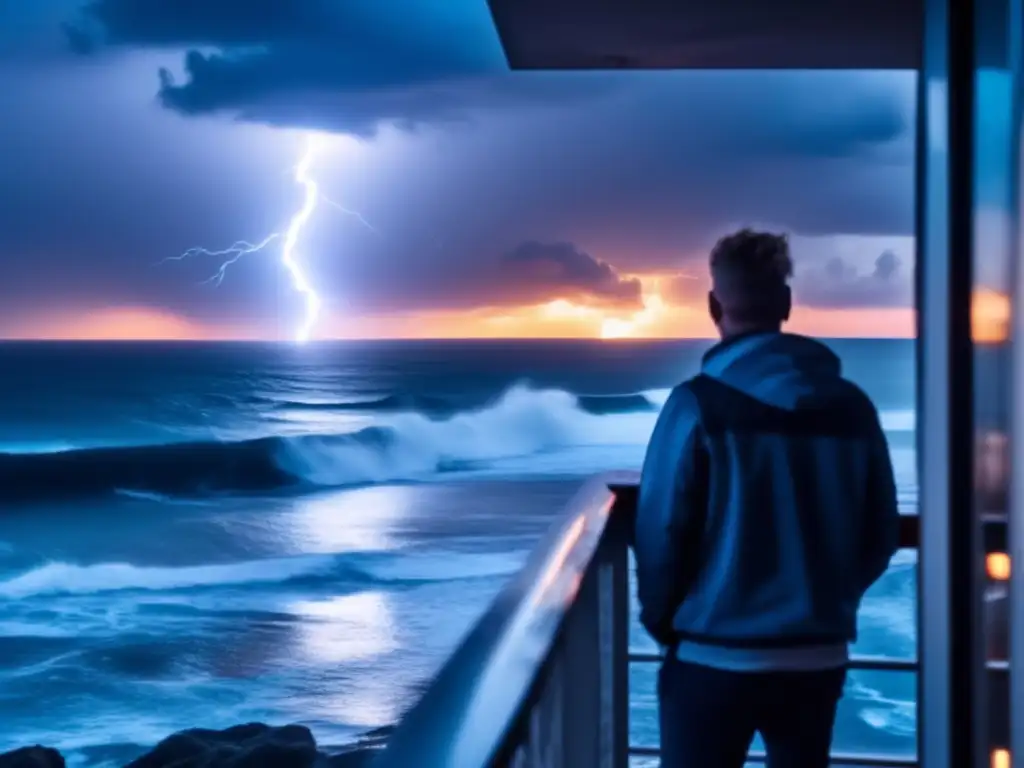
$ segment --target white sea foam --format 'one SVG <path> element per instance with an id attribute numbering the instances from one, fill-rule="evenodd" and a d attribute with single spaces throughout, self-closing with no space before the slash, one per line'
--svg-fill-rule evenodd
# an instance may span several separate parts
<path id="1" fill-rule="evenodd" d="M 367 433 L 342 438 L 310 436 L 286 439 L 279 460 L 284 468 L 315 484 L 328 485 L 428 479 L 443 469 L 470 469 L 576 447 L 601 446 L 622 446 L 635 449 L 636 458 L 629 464 L 638 465 L 656 418 L 654 412 L 600 415 L 583 412 L 573 394 L 557 390 L 537 390 L 514 386 L 490 407 L 464 412 L 447 419 L 433 419 L 418 413 L 403 413 L 380 417 L 376 423 L 390 435 L 387 439 Z"/>
<path id="2" fill-rule="evenodd" d="M 505 576 L 516 572 L 523 562 L 524 552 L 471 553 L 449 552 L 416 554 L 399 552 L 359 552 L 335 555 L 307 555 L 230 563 L 167 567 L 139 566 L 127 563 L 102 563 L 83 565 L 61 562 L 50 562 L 0 581 L 0 598 L 15 599 L 51 595 L 87 595 L 127 590 L 166 591 L 206 587 L 279 583 L 306 576 L 331 573 L 343 582 L 347 576 L 353 583 L 432 582 Z"/>
<path id="3" fill-rule="evenodd" d="M 375 423 L 389 434 L 385 440 L 379 434 L 359 433 L 343 437 L 310 435 L 285 439 L 279 460 L 283 468 L 316 485 L 337 485 L 431 479 L 441 470 L 479 471 L 494 474 L 588 473 L 610 469 L 638 469 L 660 409 L 670 390 L 657 390 L 641 393 L 657 410 L 597 415 L 583 410 L 574 394 L 559 390 L 540 390 L 516 385 L 490 406 L 440 419 L 412 412 L 377 417 Z M 882 413 L 883 426 L 890 431 L 913 429 L 913 411 L 891 411 Z"/>
<path id="4" fill-rule="evenodd" d="M 272 583 L 328 570 L 334 561 L 330 556 L 305 556 L 233 563 L 175 567 L 146 567 L 123 563 L 104 563 L 81 565 L 62 562 L 51 562 L 6 579 L 0 582 L 0 598 L 16 599 L 40 595 L 69 594 L 89 594 L 131 589 L 138 590 L 164 590 L 234 584 L 257 583 Z"/>

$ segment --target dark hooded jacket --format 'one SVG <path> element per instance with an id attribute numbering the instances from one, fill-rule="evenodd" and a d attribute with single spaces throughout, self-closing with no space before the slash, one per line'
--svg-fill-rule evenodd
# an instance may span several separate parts
<path id="1" fill-rule="evenodd" d="M 744 335 L 717 345 L 705 355 L 700 374 L 675 388 L 658 419 L 644 464 L 635 534 L 635 550 L 641 621 L 654 638 L 667 646 L 683 642 L 738 648 L 794 648 L 854 641 L 857 611 L 865 590 L 883 574 L 898 545 L 899 519 L 891 459 L 875 407 L 858 387 L 842 377 L 839 358 L 824 345 L 806 337 L 781 333 Z"/>

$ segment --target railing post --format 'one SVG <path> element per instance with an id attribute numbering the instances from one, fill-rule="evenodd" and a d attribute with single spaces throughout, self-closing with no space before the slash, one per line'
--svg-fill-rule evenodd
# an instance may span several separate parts
<path id="1" fill-rule="evenodd" d="M 607 756 L 601 768 L 628 768 L 629 760 L 630 723 L 629 646 L 630 611 L 628 542 L 631 520 L 617 507 L 613 507 L 612 516 L 598 552 L 599 577 L 601 581 L 602 644 L 602 686 L 603 716 L 608 719 L 602 723 L 602 729 L 608 736 L 603 754 Z"/>
<path id="2" fill-rule="evenodd" d="M 560 680 L 563 693 L 561 704 L 562 738 L 563 748 L 559 768 L 569 768 L 576 765 L 601 766 L 603 739 L 602 731 L 603 711 L 601 664 L 602 660 L 600 595 L 601 587 L 598 563 L 596 557 L 583 576 L 575 602 L 568 614 L 555 662 L 557 669 L 551 670 Z"/>
<path id="3" fill-rule="evenodd" d="M 596 768 L 628 768 L 628 721 L 629 701 L 628 678 L 628 575 L 627 542 L 621 521 L 613 518 L 606 529 L 594 558 L 582 579 L 577 597 L 569 613 L 550 674 L 552 686 L 542 699 L 541 708 L 557 689 L 560 698 L 561 745 L 558 765 L 568 768 L 587 765 Z"/>

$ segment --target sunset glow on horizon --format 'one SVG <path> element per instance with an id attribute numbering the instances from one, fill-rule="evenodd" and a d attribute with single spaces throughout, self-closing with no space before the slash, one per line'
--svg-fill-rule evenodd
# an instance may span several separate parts
<path id="1" fill-rule="evenodd" d="M 669 305 L 657 294 L 645 297 L 645 307 L 636 311 L 588 306 L 560 299 L 535 305 L 452 311 L 438 310 L 342 318 L 326 317 L 322 335 L 314 340 L 485 339 L 586 339 L 614 341 L 685 338 L 708 339 L 718 336 L 704 306 Z M 203 323 L 157 308 L 135 307 L 112 307 L 34 318 L 0 336 L 8 340 L 121 341 L 288 341 L 290 329 L 282 322 L 280 329 L 263 326 L 232 326 Z M 913 338 L 915 331 L 915 312 L 910 308 L 860 309 L 821 309 L 796 306 L 787 331 L 833 338 Z M 992 341 L 991 323 L 985 326 L 989 335 L 978 340 Z"/>
<path id="2" fill-rule="evenodd" d="M 593 306 L 564 299 L 514 307 L 486 307 L 468 310 L 440 310 L 328 318 L 320 340 L 481 339 L 589 339 L 609 341 L 651 339 L 711 339 L 718 336 L 704 306 L 669 304 L 658 293 L 647 293 L 640 309 Z M 284 341 L 289 336 L 284 326 L 278 334 L 266 326 L 206 324 L 160 308 L 125 306 L 61 312 L 28 319 L 0 335 L 5 340 L 106 341 Z M 915 312 L 912 308 L 824 309 L 796 305 L 786 331 L 832 338 L 913 338 L 916 331 Z M 984 344 L 1007 341 L 1011 305 L 1006 295 L 985 287 L 975 290 L 972 312 L 973 341 Z"/>

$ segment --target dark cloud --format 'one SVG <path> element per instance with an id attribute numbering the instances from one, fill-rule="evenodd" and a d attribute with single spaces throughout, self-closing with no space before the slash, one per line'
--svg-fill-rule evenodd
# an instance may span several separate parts
<path id="1" fill-rule="evenodd" d="M 862 271 L 838 256 L 828 259 L 822 268 L 801 275 L 795 294 L 796 300 L 808 306 L 825 307 L 876 307 L 909 306 L 912 301 L 912 289 L 911 276 L 893 251 L 887 249 L 877 257 L 870 271 Z"/>
<path id="2" fill-rule="evenodd" d="M 70 46 L 86 54 L 110 48 L 185 48 L 183 81 L 165 69 L 160 72 L 159 96 L 164 106 L 187 115 L 226 113 L 250 120 L 367 134 L 384 122 L 405 125 L 464 119 L 479 109 L 534 103 L 563 107 L 566 100 L 606 97 L 636 84 L 637 73 L 518 73 L 509 77 L 485 3 L 480 0 L 403 0 L 399 14 L 394 3 L 368 0 L 90 0 L 78 21 L 65 26 Z M 885 98 L 864 98 L 860 88 L 825 95 L 794 87 L 783 94 L 771 87 L 746 92 L 743 104 L 720 96 L 736 77 L 720 72 L 718 77 L 698 77 L 680 87 L 680 80 L 648 78 L 658 92 L 653 97 L 675 115 L 675 121 L 661 121 L 649 138 L 685 140 L 679 128 L 710 152 L 734 148 L 737 131 L 742 132 L 744 153 L 844 157 L 898 137 L 908 127 L 901 106 Z"/>
<path id="3" fill-rule="evenodd" d="M 525 300 L 547 300 L 557 298 L 576 299 L 591 303 L 608 303 L 641 307 L 641 282 L 635 278 L 624 278 L 610 265 L 582 251 L 571 243 L 544 243 L 528 240 L 504 256 L 501 263 L 502 283 L 509 293 Z"/>
<path id="4" fill-rule="evenodd" d="M 402 0 L 400 16 L 381 0 L 91 0 L 69 34 L 81 50 L 186 48 L 184 81 L 162 72 L 159 95 L 163 105 L 184 115 L 225 114 L 250 121 L 369 135 L 385 124 L 405 128 L 456 121 L 491 139 L 485 148 L 463 134 L 444 156 L 444 177 L 478 185 L 486 178 L 505 191 L 502 218 L 528 221 L 528 231 L 593 247 L 580 220 L 607 222 L 620 232 L 647 229 L 643 252 L 657 250 L 663 263 L 690 249 L 707 247 L 709 235 L 739 220 L 772 220 L 802 233 L 909 233 L 912 219 L 912 77 L 882 73 L 746 72 L 507 72 L 486 7 L 480 0 Z M 524 236 L 521 228 L 467 250 L 501 250 Z M 602 248 L 636 248 L 636 240 L 603 231 Z M 497 236 L 501 227 L 494 212 L 476 217 Z"/>
<path id="5" fill-rule="evenodd" d="M 461 301 L 469 294 L 459 285 L 479 267 L 480 259 L 505 252 L 527 234 L 543 243 L 565 241 L 629 274 L 703 268 L 708 249 L 720 235 L 740 224 L 766 224 L 804 236 L 845 234 L 908 235 L 912 232 L 913 193 L 912 142 L 905 130 L 913 81 L 847 73 L 695 72 L 691 73 L 635 73 L 609 97 L 540 113 L 482 114 L 469 126 L 432 134 L 425 150 L 387 178 L 386 200 L 368 201 L 367 210 L 385 231 L 444 233 L 445 251 L 412 245 L 403 250 L 401 275 L 371 277 L 373 284 L 361 283 L 360 298 L 388 293 L 392 306 L 415 306 L 428 295 L 440 303 Z M 368 265 L 388 264 L 391 258 L 383 251 L 366 255 Z M 790 140 L 787 129 L 803 139 Z"/>
<path id="6" fill-rule="evenodd" d="M 891 251 L 885 251 L 876 260 L 874 269 L 872 276 L 877 279 L 883 281 L 889 281 L 894 277 L 900 266 L 899 258 Z"/>
<path id="7" fill-rule="evenodd" d="M 524 103 L 557 104 L 567 98 L 587 97 L 603 90 L 603 85 L 571 76 L 511 79 L 499 76 L 506 69 L 485 3 L 477 0 L 403 0 L 397 13 L 396 4 L 371 0 L 91 0 L 76 21 L 64 26 L 70 47 L 81 54 L 94 54 L 110 48 L 186 48 L 183 81 L 166 69 L 160 70 L 159 98 L 166 107 L 186 115 L 225 113 L 255 121 L 372 134 L 382 122 L 411 126 L 427 122 L 463 120 L 475 109 Z"/>

